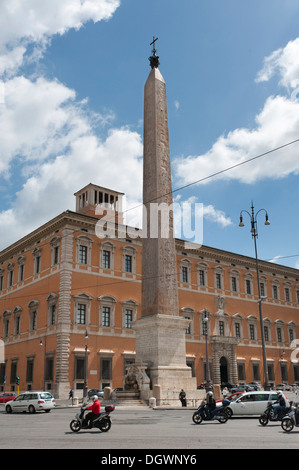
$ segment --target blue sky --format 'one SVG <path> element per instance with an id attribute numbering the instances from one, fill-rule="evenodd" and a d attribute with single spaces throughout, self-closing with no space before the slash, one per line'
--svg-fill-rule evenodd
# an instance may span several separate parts
<path id="1" fill-rule="evenodd" d="M 299 5 L 297 0 L 268 0 L 247 2 L 235 0 L 72 0 L 2 0 L 0 8 L 0 250 L 66 209 L 75 209 L 74 192 L 91 182 L 125 192 L 127 210 L 141 202 L 142 188 L 143 88 L 150 70 L 148 58 L 151 54 L 150 43 L 154 35 L 159 38 L 156 45 L 160 61 L 160 70 L 166 82 L 171 156 L 174 189 L 187 185 L 299 138 Z M 256 209 L 265 208 L 268 212 L 271 225 L 265 228 L 263 214 L 259 214 L 259 257 L 280 263 L 299 268 L 298 225 L 298 199 L 299 142 L 282 149 L 175 193 L 176 202 L 195 201 L 204 205 L 203 244 L 250 256 L 254 255 L 248 219 L 244 218 L 245 228 L 238 228 L 239 216 L 241 209 L 249 210 L 252 199 Z"/>

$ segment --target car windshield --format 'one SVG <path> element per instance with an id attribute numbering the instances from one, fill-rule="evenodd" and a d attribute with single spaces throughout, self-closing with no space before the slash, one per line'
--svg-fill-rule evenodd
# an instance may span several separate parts
<path id="1" fill-rule="evenodd" d="M 238 394 L 236 395 L 234 395 L 229 398 L 229 399 L 231 402 L 236 401 L 239 397 L 240 399 L 240 395 Z"/>
<path id="2" fill-rule="evenodd" d="M 24 399 L 24 395 L 20 395 L 16 397 L 15 400 L 15 401 L 19 401 Z"/>

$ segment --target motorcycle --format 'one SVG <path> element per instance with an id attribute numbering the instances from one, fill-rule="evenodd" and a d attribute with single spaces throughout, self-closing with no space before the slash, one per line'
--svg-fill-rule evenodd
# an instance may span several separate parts
<path id="1" fill-rule="evenodd" d="M 192 417 L 193 422 L 196 424 L 200 424 L 202 421 L 217 420 L 221 423 L 226 423 L 230 416 L 226 409 L 229 404 L 230 404 L 230 400 L 224 399 L 222 403 L 222 406 L 216 408 L 208 415 L 206 411 L 206 407 L 207 407 L 205 400 L 202 401 L 200 406 L 198 408 L 194 413 Z"/>
<path id="2" fill-rule="evenodd" d="M 87 408 L 87 406 L 83 405 L 78 413 L 76 413 L 75 418 L 70 423 L 70 429 L 74 432 L 78 432 L 82 429 L 87 429 L 96 428 L 100 429 L 103 432 L 107 432 L 111 429 L 111 424 L 110 413 L 114 411 L 115 407 L 113 406 L 105 406 L 105 412 L 101 412 L 96 418 L 92 420 L 91 428 L 89 426 L 89 422 L 84 415 Z"/>
<path id="3" fill-rule="evenodd" d="M 283 417 L 289 413 L 291 409 L 292 403 L 291 401 L 289 408 L 288 406 L 285 410 L 278 410 L 278 411 L 275 417 L 274 414 L 274 410 L 273 403 L 270 401 L 267 406 L 266 410 L 264 412 L 259 418 L 259 420 L 260 424 L 264 426 L 268 424 L 269 421 L 282 421 Z"/>
<path id="4" fill-rule="evenodd" d="M 297 404 L 291 407 L 291 411 L 284 417 L 283 418 L 281 422 L 281 426 L 284 431 L 288 433 L 292 431 L 294 427 L 299 427 L 299 407 L 298 402 Z"/>

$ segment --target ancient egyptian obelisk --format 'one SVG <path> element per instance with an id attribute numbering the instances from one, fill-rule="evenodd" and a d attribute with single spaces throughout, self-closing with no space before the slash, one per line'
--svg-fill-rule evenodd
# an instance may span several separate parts
<path id="1" fill-rule="evenodd" d="M 176 254 L 172 211 L 165 208 L 170 208 L 173 202 L 171 176 L 166 90 L 165 82 L 158 68 L 159 64 L 159 58 L 156 54 L 155 37 L 152 43 L 153 51 L 150 60 L 151 70 L 144 88 L 144 141 L 143 170 L 143 205 L 144 209 L 143 226 L 142 273 L 142 317 L 135 322 L 134 326 L 136 333 L 136 363 L 147 363 L 147 371 L 150 377 L 152 387 L 159 385 L 162 391 L 167 390 L 196 389 L 195 379 L 191 377 L 191 370 L 186 364 L 185 330 L 190 322 L 179 315 L 177 277 Z M 157 218 L 157 208 L 164 208 L 164 215 Z M 169 218 L 165 220 L 165 212 Z"/>

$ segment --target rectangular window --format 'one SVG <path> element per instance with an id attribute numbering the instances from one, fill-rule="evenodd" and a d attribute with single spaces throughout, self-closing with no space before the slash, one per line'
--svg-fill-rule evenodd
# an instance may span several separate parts
<path id="1" fill-rule="evenodd" d="M 220 273 L 216 273 L 216 287 L 217 289 L 221 289 L 221 275 Z"/>
<path id="2" fill-rule="evenodd" d="M 8 276 L 8 287 L 11 287 L 13 284 L 13 270 L 10 270 Z"/>
<path id="3" fill-rule="evenodd" d="M 15 334 L 18 335 L 20 334 L 20 317 L 19 315 L 15 317 Z"/>
<path id="4" fill-rule="evenodd" d="M 232 277 L 231 281 L 232 285 L 232 290 L 233 292 L 237 292 L 237 284 L 236 277 Z"/>
<path id="5" fill-rule="evenodd" d="M 101 380 L 108 380 L 108 381 L 112 380 L 112 359 L 110 358 L 106 358 L 108 359 L 101 358 L 101 371 L 100 369 Z"/>
<path id="6" fill-rule="evenodd" d="M 251 293 L 251 284 L 250 280 L 246 280 L 246 293 L 250 295 Z"/>
<path id="7" fill-rule="evenodd" d="M 133 319 L 133 311 L 128 309 L 126 309 L 125 312 L 125 328 L 131 328 L 131 324 Z"/>
<path id="8" fill-rule="evenodd" d="M 239 382 L 240 380 L 244 381 L 246 379 L 245 370 L 245 364 L 243 363 L 238 363 L 238 378 Z"/>
<path id="9" fill-rule="evenodd" d="M 87 264 L 87 246 L 81 245 L 79 247 L 79 263 L 82 264 Z"/>
<path id="10" fill-rule="evenodd" d="M 35 331 L 37 327 L 37 311 L 33 311 L 31 315 L 32 317 L 31 316 L 32 321 L 31 326 L 32 331 Z"/>
<path id="11" fill-rule="evenodd" d="M 204 286 L 205 285 L 205 281 L 204 272 L 203 270 L 199 270 L 199 282 L 200 286 Z"/>
<path id="12" fill-rule="evenodd" d="M 265 287 L 264 283 L 260 283 L 260 294 L 261 296 L 265 296 Z"/>
<path id="13" fill-rule="evenodd" d="M 75 379 L 79 380 L 84 379 L 84 374 L 85 362 L 84 358 L 76 358 L 75 365 Z"/>
<path id="14" fill-rule="evenodd" d="M 269 341 L 269 331 L 268 326 L 264 326 L 264 337 L 265 341 Z"/>
<path id="15" fill-rule="evenodd" d="M 110 307 L 108 307 L 104 306 L 102 310 L 102 326 L 107 327 L 111 326 L 110 325 Z"/>
<path id="16" fill-rule="evenodd" d="M 282 364 L 280 364 L 281 370 L 281 378 L 282 382 L 288 382 L 287 366 L 288 365 L 280 363 Z"/>
<path id="17" fill-rule="evenodd" d="M 3 283 L 4 277 L 2 274 L 0 277 L 0 291 L 4 290 L 3 289 Z"/>
<path id="18" fill-rule="evenodd" d="M 24 279 L 24 266 L 22 263 L 19 267 L 19 274 L 18 272 L 19 276 L 18 276 L 19 278 L 19 282 L 22 282 Z"/>
<path id="19" fill-rule="evenodd" d="M 35 259 L 35 274 L 41 273 L 40 272 L 40 266 L 41 258 L 40 256 L 36 256 Z"/>
<path id="20" fill-rule="evenodd" d="M 255 328 L 253 324 L 250 324 L 249 326 L 250 336 L 250 340 L 255 340 Z"/>
<path id="21" fill-rule="evenodd" d="M 274 285 L 273 288 L 273 297 L 276 301 L 278 298 L 278 289 L 276 285 Z"/>
<path id="22" fill-rule="evenodd" d="M 182 282 L 184 283 L 188 283 L 188 268 L 185 266 L 183 266 L 182 269 Z"/>
<path id="23" fill-rule="evenodd" d="M 103 250 L 103 268 L 106 269 L 110 269 L 110 251 L 107 250 Z"/>
<path id="24" fill-rule="evenodd" d="M 219 334 L 220 336 L 224 336 L 224 321 L 219 321 Z"/>
<path id="25" fill-rule="evenodd" d="M 132 256 L 130 255 L 125 255 L 125 272 L 130 273 L 132 272 Z"/>
<path id="26" fill-rule="evenodd" d="M 85 324 L 86 322 L 86 305 L 84 304 L 78 304 L 77 311 L 77 324 Z"/>
<path id="27" fill-rule="evenodd" d="M 56 305 L 52 305 L 51 307 L 50 314 L 50 325 L 54 325 L 55 324 L 56 314 Z"/>
<path id="28" fill-rule="evenodd" d="M 260 369 L 259 364 L 253 364 L 253 380 L 256 381 L 260 381 Z"/>
<path id="29" fill-rule="evenodd" d="M 282 342 L 282 333 L 281 328 L 277 328 L 277 340 L 278 342 Z"/>
<path id="30" fill-rule="evenodd" d="M 59 260 L 59 247 L 57 246 L 55 247 L 54 248 L 54 252 L 53 263 L 54 265 L 58 264 Z"/>
<path id="31" fill-rule="evenodd" d="M 290 329 L 289 332 L 289 339 L 290 343 L 295 339 L 294 337 L 294 333 L 293 329 Z"/>
<path id="32" fill-rule="evenodd" d="M 32 359 L 28 359 L 27 362 L 26 378 L 26 382 L 33 382 L 33 372 L 34 360 Z"/>
<path id="33" fill-rule="evenodd" d="M 289 288 L 285 288 L 285 299 L 288 303 L 290 300 L 290 293 Z"/>
<path id="34" fill-rule="evenodd" d="M 240 323 L 235 323 L 235 336 L 238 338 L 240 338 L 241 334 L 240 336 Z"/>

